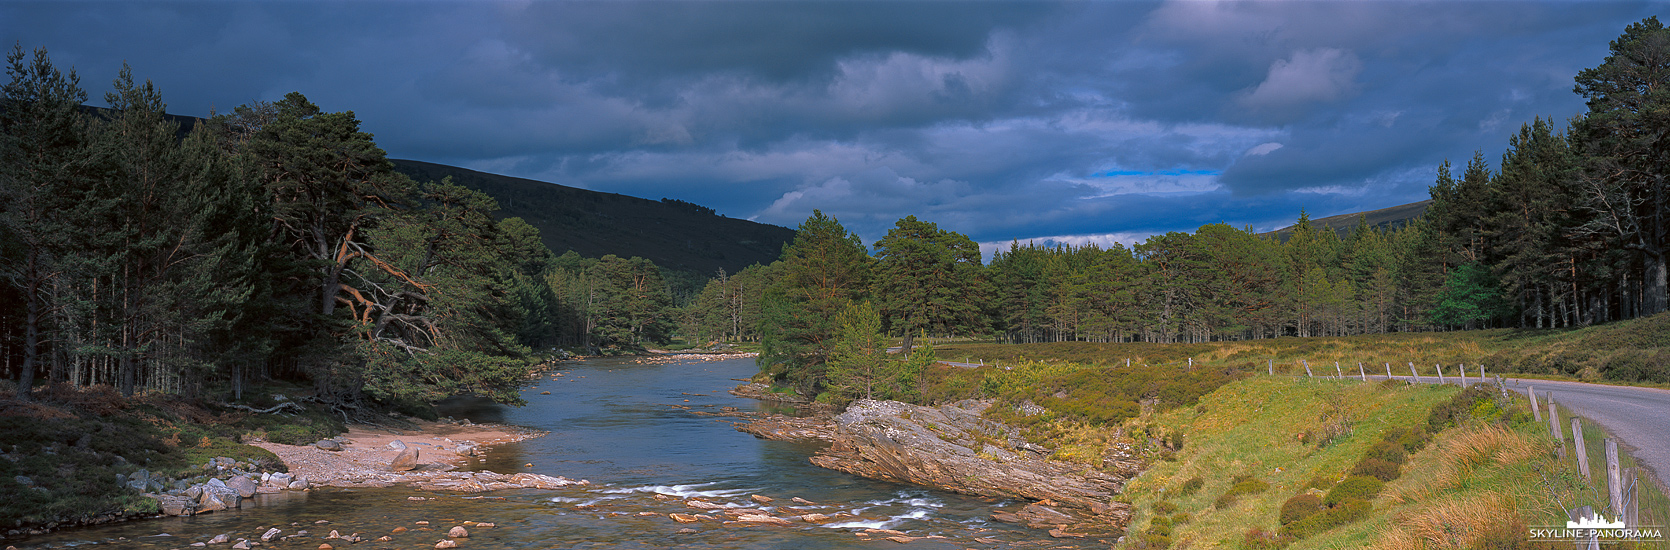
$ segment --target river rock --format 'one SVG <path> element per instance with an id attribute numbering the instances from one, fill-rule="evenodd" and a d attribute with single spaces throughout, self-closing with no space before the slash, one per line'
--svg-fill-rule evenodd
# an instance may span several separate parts
<path id="1" fill-rule="evenodd" d="M 258 486 L 254 481 L 247 477 L 243 476 L 235 476 L 227 480 L 226 485 L 229 488 L 236 491 L 241 498 L 249 498 L 256 494 Z"/>
<path id="2" fill-rule="evenodd" d="M 309 488 L 310 484 L 305 478 L 298 478 L 290 482 L 288 488 L 292 490 L 301 490 Z"/>
<path id="3" fill-rule="evenodd" d="M 475 444 L 468 442 L 458 444 L 454 451 L 457 454 L 464 456 L 477 456 L 477 447 Z"/>
<path id="4" fill-rule="evenodd" d="M 238 491 L 229 487 L 219 479 L 212 478 L 202 485 L 202 492 L 199 498 L 199 512 L 209 512 L 238 508 L 241 503 L 241 498 Z"/>
<path id="5" fill-rule="evenodd" d="M 750 495 L 750 498 L 756 502 L 763 504 L 770 503 L 774 501 L 774 499 L 770 497 L 765 496 L 755 494 L 757 495 Z"/>
<path id="6" fill-rule="evenodd" d="M 455 526 L 449 530 L 447 536 L 451 538 L 465 538 L 469 537 L 469 533 L 467 529 L 462 526 Z"/>
<path id="7" fill-rule="evenodd" d="M 276 536 L 282 532 L 279 528 L 271 528 L 267 531 L 260 537 L 262 541 L 269 541 Z"/>
<path id="8" fill-rule="evenodd" d="M 978 451 L 988 441 L 1012 441 L 1021 439 L 1013 429 L 979 416 L 991 403 L 970 400 L 939 407 L 925 407 L 890 401 L 858 400 L 837 418 L 834 445 L 810 459 L 814 464 L 871 478 L 923 485 L 969 494 L 1039 500 L 1050 499 L 1088 508 L 1093 503 L 1105 503 L 1122 488 L 1126 479 L 1086 469 L 1084 465 L 1048 461 L 1029 452 L 1014 453 L 1016 459 L 1003 461 L 982 457 Z M 1015 442 L 1009 448 L 1021 448 Z"/>
<path id="9" fill-rule="evenodd" d="M 821 524 L 825 523 L 831 520 L 829 516 L 817 513 L 811 513 L 800 516 L 800 519 L 808 523 Z"/>
<path id="10" fill-rule="evenodd" d="M 779 525 L 791 525 L 791 522 L 785 519 L 762 514 L 743 514 L 737 516 L 736 522 L 757 523 Z"/>
<path id="11" fill-rule="evenodd" d="M 559 476 L 549 476 L 524 472 L 515 474 L 504 481 L 530 488 L 550 490 L 576 485 L 590 485 L 588 480 L 574 480 Z"/>
<path id="12" fill-rule="evenodd" d="M 387 448 L 394 450 L 403 450 L 408 447 L 405 443 L 399 440 L 395 440 L 388 443 Z"/>
<path id="13" fill-rule="evenodd" d="M 458 546 L 457 542 L 449 539 L 437 542 L 434 548 L 439 549 L 444 549 L 457 548 Z"/>
<path id="14" fill-rule="evenodd" d="M 217 544 L 224 543 L 228 542 L 229 538 L 227 534 L 219 534 L 207 541 L 208 544 Z"/>
<path id="15" fill-rule="evenodd" d="M 679 523 L 692 523 L 700 521 L 699 519 L 693 516 L 679 513 L 670 513 L 669 517 Z"/>
<path id="16" fill-rule="evenodd" d="M 185 496 L 165 495 L 155 496 L 162 514 L 170 516 L 185 516 L 192 515 L 196 510 L 196 504 L 193 499 Z"/>
<path id="17" fill-rule="evenodd" d="M 405 447 L 397 454 L 390 464 L 390 469 L 394 471 L 410 471 L 418 466 L 419 450 L 414 447 Z"/>
<path id="18" fill-rule="evenodd" d="M 231 547 L 236 550 L 248 550 L 251 548 L 246 540 L 240 540 Z"/>
<path id="19" fill-rule="evenodd" d="M 320 449 L 330 451 L 342 451 L 343 449 L 342 445 L 337 441 L 329 439 L 324 439 L 315 443 L 314 446 Z"/>

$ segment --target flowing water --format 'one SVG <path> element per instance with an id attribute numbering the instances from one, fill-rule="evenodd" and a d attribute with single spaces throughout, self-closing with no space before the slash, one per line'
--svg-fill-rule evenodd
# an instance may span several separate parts
<path id="1" fill-rule="evenodd" d="M 751 359 L 658 364 L 624 358 L 565 363 L 522 391 L 529 404 L 518 408 L 466 402 L 453 403 L 442 413 L 477 421 L 502 422 L 551 432 L 543 437 L 496 447 L 468 467 L 501 473 L 528 472 L 590 480 L 593 485 L 556 490 L 522 490 L 466 495 L 404 489 L 326 489 L 258 496 L 256 505 L 233 511 L 69 530 L 10 542 L 21 549 L 74 547 L 184 549 L 218 535 L 256 540 L 271 527 L 283 530 L 280 536 L 307 534 L 256 548 L 314 548 L 333 541 L 336 548 L 432 548 L 450 527 L 467 521 L 495 523 L 493 528 L 475 528 L 460 549 L 555 548 L 878 548 L 1105 547 L 1105 543 L 1050 539 L 1046 533 L 990 521 L 992 511 L 1016 504 L 860 478 L 816 467 L 805 460 L 819 445 L 764 440 L 733 430 L 731 418 L 695 415 L 689 411 L 759 410 L 770 405 L 729 395 L 727 391 L 757 370 Z M 711 521 L 683 524 L 670 520 L 668 513 L 703 514 L 666 495 L 703 498 L 726 506 L 756 508 L 781 517 L 817 512 L 837 518 L 821 526 L 796 520 L 788 526 L 733 524 Z M 925 538 L 902 544 L 865 529 L 890 529 Z M 332 530 L 365 538 L 356 545 L 321 538 Z M 408 529 L 385 542 L 372 541 L 400 527 Z M 776 499 L 763 505 L 750 499 L 751 494 Z M 814 504 L 791 502 L 795 496 Z"/>

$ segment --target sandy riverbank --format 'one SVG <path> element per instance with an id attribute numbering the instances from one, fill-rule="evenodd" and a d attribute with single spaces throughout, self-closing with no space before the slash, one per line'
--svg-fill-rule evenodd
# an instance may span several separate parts
<path id="1" fill-rule="evenodd" d="M 466 462 L 491 452 L 493 446 L 544 436 L 544 432 L 500 424 L 470 424 L 418 421 L 415 429 L 402 430 L 370 425 L 351 425 L 347 433 L 334 438 L 343 448 L 339 451 L 326 450 L 313 445 L 297 446 L 265 442 L 250 443 L 275 453 L 287 465 L 292 476 L 306 479 L 313 485 L 338 485 L 371 481 L 388 483 L 421 482 L 464 466 Z M 391 462 L 401 451 L 390 445 L 397 441 L 417 449 L 419 466 L 409 471 L 397 472 L 390 468 Z"/>

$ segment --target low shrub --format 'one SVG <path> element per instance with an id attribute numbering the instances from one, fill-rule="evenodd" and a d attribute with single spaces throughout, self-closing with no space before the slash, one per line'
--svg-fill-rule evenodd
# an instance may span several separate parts
<path id="1" fill-rule="evenodd" d="M 1241 547 L 1246 550 L 1277 550 L 1284 548 L 1295 540 L 1293 537 L 1274 532 L 1267 531 L 1254 527 L 1245 533 Z"/>
<path id="2" fill-rule="evenodd" d="M 1281 506 L 1279 514 L 1279 524 L 1286 525 L 1301 520 L 1324 510 L 1322 498 L 1314 494 L 1308 493 L 1302 493 L 1290 498 Z"/>
<path id="3" fill-rule="evenodd" d="M 1192 520 L 1191 514 L 1184 512 L 1179 512 L 1171 517 L 1171 523 L 1174 525 L 1181 525 L 1187 523 Z"/>
<path id="4" fill-rule="evenodd" d="M 1374 478 L 1384 482 L 1391 481 L 1398 478 L 1401 474 L 1399 464 L 1376 458 L 1366 457 L 1357 463 L 1349 473 L 1352 476 L 1365 476 Z"/>
<path id="5" fill-rule="evenodd" d="M 1217 508 L 1223 508 L 1228 506 L 1241 496 L 1263 492 L 1269 488 L 1269 484 L 1263 481 L 1247 477 L 1237 477 L 1235 482 L 1226 493 L 1218 498 L 1213 505 Z"/>
<path id="6" fill-rule="evenodd" d="M 1200 476 L 1196 476 L 1184 482 L 1179 488 L 1179 494 L 1183 496 L 1189 496 L 1193 494 L 1203 487 L 1205 481 Z"/>
<path id="7" fill-rule="evenodd" d="M 1428 441 L 1427 432 L 1415 427 L 1407 427 L 1403 428 L 1395 428 L 1383 433 L 1382 440 L 1402 447 L 1405 455 L 1414 453 L 1425 447 Z"/>
<path id="8" fill-rule="evenodd" d="M 1372 511 L 1372 506 L 1369 501 L 1362 499 L 1351 499 L 1340 502 L 1337 505 L 1323 511 L 1282 527 L 1281 533 L 1297 539 L 1304 539 L 1365 517 Z"/>
<path id="9" fill-rule="evenodd" d="M 1324 499 L 1324 504 L 1332 509 L 1342 503 L 1351 500 L 1370 500 L 1380 491 L 1384 484 L 1381 480 L 1372 477 L 1362 476 L 1351 476 L 1342 481 L 1327 493 Z"/>
<path id="10" fill-rule="evenodd" d="M 1401 443 L 1391 441 L 1383 440 L 1375 443 L 1365 455 L 1365 458 L 1370 458 L 1377 459 L 1396 464 L 1403 464 L 1407 458 L 1407 452 Z"/>
<path id="11" fill-rule="evenodd" d="M 1448 401 L 1435 405 L 1429 414 L 1427 425 L 1427 432 L 1435 433 L 1475 418 L 1488 421 L 1495 420 L 1501 413 L 1501 409 L 1495 406 L 1497 391 L 1495 385 L 1475 384 L 1458 393 Z"/>
<path id="12" fill-rule="evenodd" d="M 1159 515 L 1169 515 L 1175 513 L 1178 509 L 1177 505 L 1168 501 L 1159 501 L 1154 504 L 1153 507 L 1154 512 Z"/>

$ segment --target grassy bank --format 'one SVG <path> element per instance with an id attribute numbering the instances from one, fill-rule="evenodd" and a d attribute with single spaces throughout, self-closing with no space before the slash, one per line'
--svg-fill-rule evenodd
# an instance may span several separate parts
<path id="1" fill-rule="evenodd" d="M 1531 420 L 1522 396 L 1502 396 L 1486 385 L 1464 393 L 1458 387 L 1259 376 L 1231 383 L 1201 398 L 1196 406 L 1143 415 L 1129 423 L 1169 426 L 1185 434 L 1189 443 L 1130 482 L 1124 495 L 1136 511 L 1124 548 L 1534 548 L 1526 530 L 1531 526 L 1563 525 L 1566 510 L 1585 505 L 1606 506 L 1604 473 L 1587 482 L 1577 475 L 1574 460 L 1555 458 L 1546 423 Z M 1642 524 L 1665 524 L 1666 499 L 1649 481 L 1640 504 Z M 1605 463 L 1598 445 L 1604 435 L 1594 428 L 1588 438 L 1592 465 Z M 1633 460 L 1623 457 L 1623 467 L 1633 467 Z"/>
<path id="2" fill-rule="evenodd" d="M 238 462 L 240 468 L 252 471 L 283 471 L 284 465 L 267 450 L 240 443 L 251 436 L 288 444 L 305 444 L 342 433 L 342 425 L 319 409 L 307 408 L 300 414 L 258 414 L 165 395 L 122 397 L 109 387 L 75 388 L 56 384 L 33 392 L 33 400 L 24 402 L 8 391 L 0 391 L 0 495 L 0 534 L 113 521 L 158 512 L 156 501 L 141 496 L 142 491 L 125 486 L 120 480 L 141 470 L 167 485 L 176 480 L 198 481 L 210 472 L 203 467 L 213 458 L 226 457 Z M 273 404 L 271 392 L 255 391 L 263 396 L 252 403 L 266 408 Z"/>
<path id="3" fill-rule="evenodd" d="M 1402 333 L 1340 337 L 1292 338 L 1191 344 L 1105 343 L 1073 342 L 1021 344 L 958 343 L 936 346 L 939 358 L 952 361 L 1011 363 L 1022 359 L 1071 362 L 1092 365 L 1186 364 L 1191 358 L 1196 363 L 1264 372 L 1272 363 L 1277 374 L 1305 374 L 1300 361 L 1308 361 L 1317 374 L 1332 374 L 1335 360 L 1353 374 L 1359 361 L 1371 373 L 1384 371 L 1384 364 L 1390 363 L 1395 374 L 1407 374 L 1411 362 L 1425 375 L 1432 375 L 1434 364 L 1443 364 L 1448 374 L 1459 363 L 1467 363 L 1469 371 L 1483 364 L 1489 373 L 1527 375 L 1600 382 L 1670 385 L 1670 312 L 1651 317 L 1576 329 L 1505 329 L 1432 333 Z"/>

